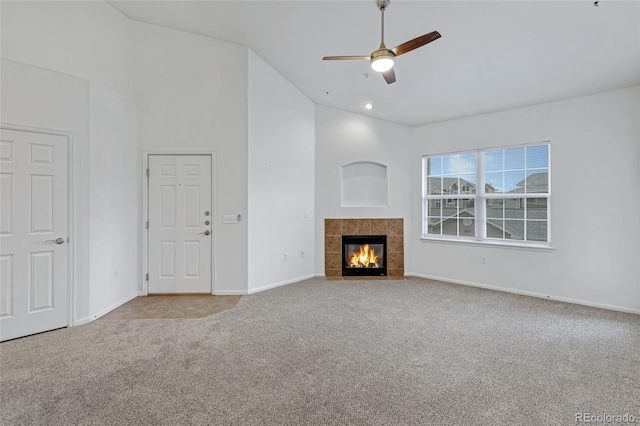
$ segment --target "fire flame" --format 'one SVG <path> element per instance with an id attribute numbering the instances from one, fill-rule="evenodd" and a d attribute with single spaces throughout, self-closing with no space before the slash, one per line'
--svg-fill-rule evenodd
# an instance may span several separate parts
<path id="1" fill-rule="evenodd" d="M 376 254 L 374 249 L 367 244 L 359 246 L 359 251 L 355 251 L 349 259 L 349 267 L 354 268 L 379 268 L 378 257 Z"/>

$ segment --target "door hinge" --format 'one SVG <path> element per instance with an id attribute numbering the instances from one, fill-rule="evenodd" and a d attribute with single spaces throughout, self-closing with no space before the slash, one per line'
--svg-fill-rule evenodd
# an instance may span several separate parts
<path id="1" fill-rule="evenodd" d="M 149 177 L 149 169 L 146 169 L 146 177 Z"/>
<path id="2" fill-rule="evenodd" d="M 149 273 L 146 273 L 146 278 L 145 276 L 146 281 L 149 281 Z"/>
<path id="3" fill-rule="evenodd" d="M 146 229 L 149 229 L 149 221 L 146 221 Z"/>

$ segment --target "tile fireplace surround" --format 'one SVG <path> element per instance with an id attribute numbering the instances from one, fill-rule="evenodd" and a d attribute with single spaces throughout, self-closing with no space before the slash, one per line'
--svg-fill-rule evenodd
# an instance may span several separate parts
<path id="1" fill-rule="evenodd" d="M 328 280 L 377 279 L 399 279 L 404 277 L 404 227 L 402 218 L 376 219 L 325 219 L 325 276 Z M 387 269 L 388 277 L 342 277 L 342 235 L 387 235 Z"/>

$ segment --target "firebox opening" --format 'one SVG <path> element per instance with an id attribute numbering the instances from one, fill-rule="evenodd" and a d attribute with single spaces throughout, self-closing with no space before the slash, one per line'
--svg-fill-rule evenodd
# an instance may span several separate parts
<path id="1" fill-rule="evenodd" d="M 386 235 L 376 235 L 374 236 L 342 236 L 342 255 L 343 253 L 342 272 L 343 276 L 387 276 L 386 253 Z"/>

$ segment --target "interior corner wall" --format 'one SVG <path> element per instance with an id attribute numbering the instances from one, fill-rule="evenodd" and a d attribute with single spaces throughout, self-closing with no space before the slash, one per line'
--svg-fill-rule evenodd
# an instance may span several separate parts
<path id="1" fill-rule="evenodd" d="M 411 128 L 358 114 L 318 105 L 316 109 L 316 145 L 315 162 L 316 166 L 315 199 L 316 210 L 315 219 L 315 266 L 316 274 L 324 274 L 324 218 L 404 218 L 404 241 L 407 248 L 412 223 L 411 206 L 412 175 L 408 166 L 411 162 Z M 341 207 L 341 166 L 359 161 L 369 161 L 387 166 L 388 202 L 387 207 Z M 405 258 L 405 270 L 409 270 L 409 258 Z"/>
<path id="2" fill-rule="evenodd" d="M 138 295 L 139 271 L 138 254 L 139 250 L 138 243 L 141 202 L 140 191 L 140 157 L 136 135 L 135 108 L 134 103 L 91 81 L 90 86 L 90 222 L 89 226 L 91 243 L 90 281 L 91 285 L 90 303 L 91 319 L 99 317 Z"/>
<path id="3" fill-rule="evenodd" d="M 640 86 L 622 89 L 523 108 L 426 125 L 414 129 L 411 162 L 413 188 L 412 193 L 413 214 L 416 219 L 411 230 L 410 251 L 413 256 L 409 272 L 418 275 L 614 309 L 640 313 L 640 273 L 637 264 L 640 254 L 640 224 L 636 212 L 640 211 L 640 142 Z M 421 156 L 426 155 L 543 141 L 551 141 L 551 251 L 421 240 Z M 482 256 L 486 256 L 486 264 L 481 263 Z"/>
<path id="4" fill-rule="evenodd" d="M 75 300 L 73 324 L 90 321 L 138 294 L 139 260 L 136 252 L 130 250 L 139 246 L 138 218 L 140 210 L 139 152 L 134 123 L 135 119 L 132 62 L 133 54 L 131 21 L 105 2 L 45 2 L 1 2 L 1 20 L 3 69 L 2 84 L 2 121 L 11 124 L 71 132 L 74 138 L 73 170 L 74 220 L 74 264 Z M 115 203 L 109 210 L 104 206 Z"/>
<path id="5" fill-rule="evenodd" d="M 249 157 L 248 214 L 248 265 L 249 293 L 312 277 L 314 272 L 314 181 L 315 109 L 311 101 L 255 53 L 249 50 Z"/>
<path id="6" fill-rule="evenodd" d="M 222 225 L 223 214 L 239 215 L 246 219 L 248 208 L 248 100 L 248 48 L 154 25 L 133 21 L 135 36 L 135 82 L 139 141 L 143 152 L 172 152 L 177 153 L 214 152 L 214 207 L 215 219 L 213 231 L 214 241 L 214 289 L 216 294 L 246 294 L 248 290 L 247 267 L 247 220 L 231 225 Z"/>

